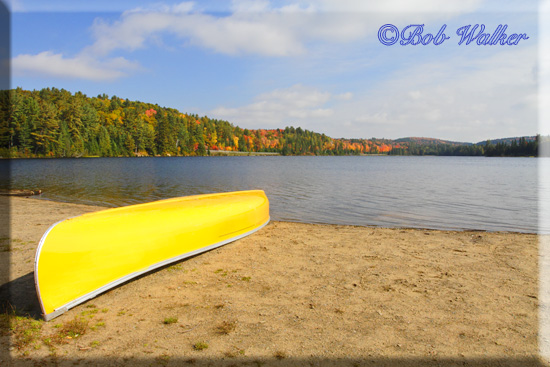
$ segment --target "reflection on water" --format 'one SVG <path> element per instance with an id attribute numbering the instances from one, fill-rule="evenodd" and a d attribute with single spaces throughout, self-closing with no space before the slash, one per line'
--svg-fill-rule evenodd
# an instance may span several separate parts
<path id="1" fill-rule="evenodd" d="M 62 201 L 109 206 L 121 206 L 172 197 L 215 192 L 255 189 L 264 189 L 270 200 L 272 219 L 303 222 L 450 229 L 474 229 L 537 232 L 537 159 L 519 158 L 447 157 L 392 157 L 388 156 L 348 157 L 177 157 L 155 158 L 119 158 L 16 160 L 11 162 L 12 188 L 39 188 L 43 190 L 42 198 Z"/>

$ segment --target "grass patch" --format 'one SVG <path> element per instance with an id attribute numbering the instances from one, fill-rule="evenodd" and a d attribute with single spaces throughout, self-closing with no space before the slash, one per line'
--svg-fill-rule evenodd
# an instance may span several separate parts
<path id="1" fill-rule="evenodd" d="M 12 336 L 13 346 L 25 356 L 29 354 L 28 347 L 38 351 L 44 345 L 48 347 L 50 351 L 50 355 L 55 355 L 56 351 L 55 344 L 62 344 L 66 343 L 71 339 L 75 339 L 85 334 L 90 330 L 89 323 L 86 317 L 78 316 L 71 320 L 53 326 L 55 332 L 50 335 L 42 335 L 43 329 L 44 321 L 40 320 L 36 320 L 27 316 L 16 316 L 15 311 L 10 314 L 0 314 L 0 318 L 9 321 L 9 332 Z"/>
<path id="2" fill-rule="evenodd" d="M 219 268 L 221 269 L 217 269 L 214 273 L 216 274 L 220 274 L 222 276 L 227 276 L 228 272 L 229 271 Z"/>
<path id="3" fill-rule="evenodd" d="M 99 327 L 103 327 L 105 326 L 105 322 L 101 321 L 98 322 L 94 325 L 90 327 L 91 330 L 96 331 Z"/>
<path id="4" fill-rule="evenodd" d="M 232 321 L 231 322 L 225 321 L 224 320 L 221 324 L 216 327 L 216 330 L 219 334 L 226 335 L 235 330 L 236 326 L 236 322 Z"/>
<path id="5" fill-rule="evenodd" d="M 176 317 L 169 317 L 164 319 L 163 324 L 173 324 L 178 322 L 178 318 Z"/>
<path id="6" fill-rule="evenodd" d="M 242 276 L 241 281 L 245 281 L 248 282 L 252 279 L 251 278 L 250 276 L 246 277 L 243 277 Z"/>
<path id="7" fill-rule="evenodd" d="M 99 312 L 100 311 L 96 308 L 92 308 L 94 309 L 85 310 L 81 312 L 81 316 L 88 316 L 89 318 L 93 318 L 95 314 Z"/>
<path id="8" fill-rule="evenodd" d="M 11 318 L 9 315 L 10 330 L 13 336 L 13 346 L 19 350 L 24 350 L 32 344 L 37 343 L 41 338 L 41 330 L 43 325 L 43 321 L 35 320 L 29 317 L 11 315 Z"/>
<path id="9" fill-rule="evenodd" d="M 209 347 L 207 343 L 202 341 L 198 341 L 200 342 L 196 342 L 193 346 L 193 349 L 196 350 L 201 351 L 207 349 Z"/>
<path id="10" fill-rule="evenodd" d="M 182 269 L 182 265 L 180 264 L 177 264 L 170 266 L 166 269 L 170 272 L 178 271 Z"/>
<path id="11" fill-rule="evenodd" d="M 58 337 L 70 339 L 75 339 L 83 335 L 88 331 L 89 327 L 89 322 L 81 317 L 76 317 L 69 321 L 65 322 L 58 332 Z"/>

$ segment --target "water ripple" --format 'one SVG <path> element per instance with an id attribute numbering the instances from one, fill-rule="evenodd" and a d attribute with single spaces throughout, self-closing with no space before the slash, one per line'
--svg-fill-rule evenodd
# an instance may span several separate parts
<path id="1" fill-rule="evenodd" d="M 263 189 L 270 198 L 272 219 L 303 222 L 447 229 L 462 229 L 501 230 L 527 232 L 550 232 L 550 228 L 538 228 L 537 203 L 537 159 L 463 157 L 375 157 L 202 157 L 78 159 L 16 160 L 11 162 L 11 185 L 15 188 L 39 188 L 44 191 L 43 198 L 63 201 L 106 206 L 122 206 L 172 197 L 206 193 L 254 189 Z"/>

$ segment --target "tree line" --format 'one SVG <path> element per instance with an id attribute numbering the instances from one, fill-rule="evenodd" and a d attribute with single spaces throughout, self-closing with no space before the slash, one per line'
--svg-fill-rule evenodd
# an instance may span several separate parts
<path id="1" fill-rule="evenodd" d="M 272 152 L 284 155 L 358 155 L 362 154 L 449 155 L 536 155 L 539 138 L 534 142 L 520 141 L 510 144 L 498 143 L 485 145 L 416 144 L 412 142 L 398 142 L 387 139 L 336 139 L 298 127 L 287 127 L 283 129 L 243 129 L 227 121 L 181 112 L 176 109 L 102 94 L 95 97 L 89 97 L 80 92 L 72 93 L 63 89 L 51 88 L 29 91 L 18 88 L 0 91 L 0 157 L 71 157 L 94 156 L 105 157 L 128 156 L 203 156 L 215 151 L 234 152 Z"/>
<path id="2" fill-rule="evenodd" d="M 528 140 L 524 137 L 513 139 L 509 141 L 500 141 L 494 144 L 490 139 L 483 143 L 473 144 L 447 144 L 441 143 L 421 144 L 417 144 L 413 142 L 406 143 L 402 143 L 402 148 L 393 149 L 388 153 L 391 155 L 426 155 L 449 156 L 475 156 L 498 157 L 518 157 L 522 156 L 527 157 L 533 156 L 534 157 L 539 156 L 539 150 L 543 145 L 550 147 L 550 139 L 547 137 L 542 137 L 538 134 L 534 139 Z"/>
<path id="3" fill-rule="evenodd" d="M 104 94 L 91 98 L 80 92 L 72 93 L 63 89 L 51 88 L 29 91 L 19 88 L 0 92 L 0 157 L 70 157 L 93 156 L 109 157 L 118 156 L 180 156 L 207 155 L 214 150 L 249 152 L 274 152 L 286 155 L 340 155 L 378 152 L 383 149 L 383 142 L 362 140 L 353 141 L 342 139 L 333 139 L 328 136 L 299 128 L 289 127 L 282 129 L 243 129 L 227 121 L 181 112 L 173 108 L 162 107 L 157 104 L 134 101 Z"/>

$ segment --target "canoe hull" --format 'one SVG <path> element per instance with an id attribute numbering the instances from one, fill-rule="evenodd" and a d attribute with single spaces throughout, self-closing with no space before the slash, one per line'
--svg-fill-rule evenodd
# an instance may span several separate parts
<path id="1" fill-rule="evenodd" d="M 90 213 L 55 223 L 43 236 L 38 247 L 35 259 L 35 283 L 44 318 L 50 320 L 71 308 L 103 292 L 140 275 L 173 262 L 210 250 L 251 234 L 269 223 L 269 201 L 262 190 L 227 193 L 200 195 L 171 199 Z"/>

